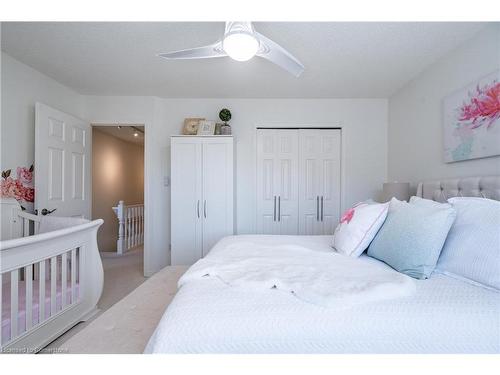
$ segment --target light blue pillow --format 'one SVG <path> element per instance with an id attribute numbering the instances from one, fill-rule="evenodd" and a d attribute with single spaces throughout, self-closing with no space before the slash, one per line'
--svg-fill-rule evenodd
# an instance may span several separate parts
<path id="1" fill-rule="evenodd" d="M 467 197 L 469 198 L 452 198 L 447 201 L 457 210 L 457 217 L 450 231 L 435 271 L 444 274 L 490 288 L 500 290 L 500 202 L 488 199 Z"/>
<path id="2" fill-rule="evenodd" d="M 384 262 L 398 271 L 418 279 L 427 279 L 431 274 L 435 267 L 449 231 L 456 217 L 456 212 L 450 204 L 445 204 L 422 202 L 406 203 L 393 198 L 390 203 L 389 211 L 385 222 L 368 249 L 368 255 Z"/>

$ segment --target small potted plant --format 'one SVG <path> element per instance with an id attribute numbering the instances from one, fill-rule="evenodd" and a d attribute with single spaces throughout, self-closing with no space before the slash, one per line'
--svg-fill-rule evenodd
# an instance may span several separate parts
<path id="1" fill-rule="evenodd" d="M 231 130 L 231 126 L 226 122 L 230 121 L 231 117 L 232 117 L 231 113 L 229 109 L 223 108 L 219 113 L 219 117 L 224 123 L 221 127 L 221 135 L 231 135 L 232 131 Z"/>

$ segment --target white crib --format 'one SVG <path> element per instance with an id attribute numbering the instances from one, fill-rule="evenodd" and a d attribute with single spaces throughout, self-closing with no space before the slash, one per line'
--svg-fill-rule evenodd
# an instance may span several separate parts
<path id="1" fill-rule="evenodd" d="M 35 353 L 76 324 L 87 319 L 97 312 L 97 303 L 102 293 L 103 285 L 103 268 L 97 245 L 97 232 L 103 220 L 88 221 L 84 219 L 65 217 L 37 216 L 23 212 L 16 200 L 0 199 L 2 237 L 0 243 L 0 307 L 1 316 L 0 333 L 0 351 L 4 353 Z"/>

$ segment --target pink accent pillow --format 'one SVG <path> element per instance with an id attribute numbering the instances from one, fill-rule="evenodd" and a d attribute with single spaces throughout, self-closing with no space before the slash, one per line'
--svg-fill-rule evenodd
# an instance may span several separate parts
<path id="1" fill-rule="evenodd" d="M 338 252 L 351 257 L 358 257 L 366 250 L 384 222 L 388 213 L 389 203 L 370 203 L 362 202 L 347 210 L 342 216 L 340 222 L 334 232 L 333 246 Z"/>

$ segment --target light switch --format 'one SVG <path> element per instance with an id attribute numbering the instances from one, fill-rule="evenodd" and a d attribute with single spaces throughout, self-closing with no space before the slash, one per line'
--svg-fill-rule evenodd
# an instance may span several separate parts
<path id="1" fill-rule="evenodd" d="M 169 187 L 170 185 L 170 177 L 168 176 L 164 176 L 164 185 L 165 187 Z"/>

